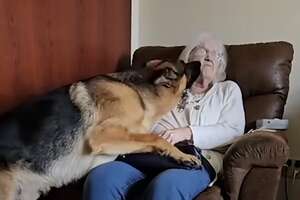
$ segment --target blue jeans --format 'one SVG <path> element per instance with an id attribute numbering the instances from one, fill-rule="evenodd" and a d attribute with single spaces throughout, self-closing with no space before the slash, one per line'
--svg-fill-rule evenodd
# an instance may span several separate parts
<path id="1" fill-rule="evenodd" d="M 99 166 L 95 168 L 89 173 L 84 186 L 84 200 L 123 200 L 127 199 L 129 191 L 133 186 L 138 184 L 146 178 L 144 174 L 135 168 L 123 162 L 118 161 L 114 161 Z M 201 170 L 170 169 L 159 174 L 148 182 L 147 185 L 143 190 L 143 199 L 150 200 L 191 200 L 197 196 L 201 192 L 206 189 L 211 181 L 208 173 L 206 169 L 202 168 Z"/>

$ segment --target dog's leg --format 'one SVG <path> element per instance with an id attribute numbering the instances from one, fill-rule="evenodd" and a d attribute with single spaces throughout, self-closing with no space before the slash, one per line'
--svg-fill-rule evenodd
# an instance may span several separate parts
<path id="1" fill-rule="evenodd" d="M 116 126 L 115 127 L 111 126 L 112 127 L 102 128 L 96 129 L 96 131 L 92 133 L 88 139 L 88 143 L 92 153 L 95 154 L 106 154 L 113 155 L 131 153 L 156 152 L 162 155 L 169 156 L 173 158 L 180 163 L 188 164 L 190 165 L 197 166 L 201 165 L 201 161 L 194 156 L 184 153 L 179 150 L 174 146 L 165 140 L 158 136 L 154 134 L 136 134 L 128 133 L 125 128 Z"/>
<path id="2" fill-rule="evenodd" d="M 3 200 L 14 200 L 16 196 L 17 189 L 16 188 L 15 182 L 13 178 L 13 176 L 9 171 L 3 170 L 1 171 L 0 172 L 0 199 Z"/>

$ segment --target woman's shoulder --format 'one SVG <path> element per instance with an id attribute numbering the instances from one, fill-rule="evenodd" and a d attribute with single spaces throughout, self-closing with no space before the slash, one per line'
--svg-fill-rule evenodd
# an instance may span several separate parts
<path id="1" fill-rule="evenodd" d="M 240 89 L 239 85 L 235 82 L 230 80 L 225 80 L 227 81 L 218 82 L 218 86 L 219 88 L 230 89 Z"/>
<path id="2" fill-rule="evenodd" d="M 236 91 L 240 92 L 241 91 L 239 86 L 236 82 L 229 80 L 225 80 L 227 81 L 218 82 L 218 89 L 221 90 L 226 93 L 228 92 L 232 92 Z"/>

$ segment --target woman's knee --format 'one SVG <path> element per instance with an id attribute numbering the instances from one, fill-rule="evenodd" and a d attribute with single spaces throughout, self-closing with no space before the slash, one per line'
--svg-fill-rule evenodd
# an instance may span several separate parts
<path id="1" fill-rule="evenodd" d="M 202 191 L 209 185 L 210 181 L 208 174 L 204 171 L 196 170 L 192 171 L 175 169 L 171 169 L 162 173 L 152 180 L 147 189 L 145 195 L 145 199 L 153 200 L 154 199 L 175 199 L 173 200 L 182 199 L 193 199 L 196 195 Z"/>
<path id="2" fill-rule="evenodd" d="M 179 187 L 182 183 L 179 182 L 180 178 L 176 172 L 176 170 L 171 169 L 162 173 L 156 177 L 152 180 L 149 186 L 149 189 L 153 191 L 157 191 L 159 193 L 172 190 L 173 192 L 178 191 Z"/>
<path id="3" fill-rule="evenodd" d="M 136 182 L 144 177 L 144 176 L 140 171 L 125 163 L 117 161 L 115 161 L 108 163 L 104 164 L 97 167 L 92 170 L 87 177 L 84 187 L 85 199 L 95 199 L 91 196 L 95 196 L 101 199 L 118 199 L 118 195 L 120 197 L 125 196 L 127 188 Z M 114 198 L 109 198 L 109 196 L 113 197 Z"/>

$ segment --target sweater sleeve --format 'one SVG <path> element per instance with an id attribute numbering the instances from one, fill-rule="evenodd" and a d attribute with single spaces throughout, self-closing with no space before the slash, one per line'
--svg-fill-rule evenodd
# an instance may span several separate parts
<path id="1" fill-rule="evenodd" d="M 211 149 L 219 146 L 223 146 L 231 143 L 244 133 L 245 119 L 242 97 L 240 89 L 238 85 L 234 83 L 232 83 L 226 92 L 226 94 L 224 97 L 224 106 L 221 111 L 220 116 L 216 124 L 211 125 L 199 126 L 188 126 L 192 129 L 193 139 L 195 145 L 202 149 Z"/>

